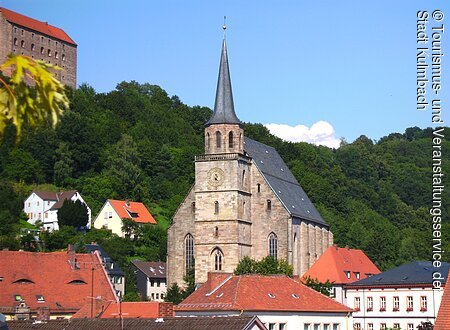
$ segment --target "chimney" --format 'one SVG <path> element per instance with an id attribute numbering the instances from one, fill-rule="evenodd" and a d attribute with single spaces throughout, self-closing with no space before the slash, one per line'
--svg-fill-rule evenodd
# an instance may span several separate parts
<path id="1" fill-rule="evenodd" d="M 171 302 L 159 302 L 159 311 L 158 318 L 162 318 L 173 317 L 175 316 L 173 309 L 173 303 Z"/>
<path id="2" fill-rule="evenodd" d="M 126 199 L 126 203 L 125 201 L 127 207 L 131 206 L 130 205 L 130 200 L 128 199 Z"/>

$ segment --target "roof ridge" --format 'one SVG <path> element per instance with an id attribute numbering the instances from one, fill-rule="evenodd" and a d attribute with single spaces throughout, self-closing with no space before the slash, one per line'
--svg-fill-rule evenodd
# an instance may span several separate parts
<path id="1" fill-rule="evenodd" d="M 206 296 L 210 296 L 211 295 L 219 289 L 228 281 L 234 276 L 232 275 L 230 275 L 210 292 L 206 293 Z"/>

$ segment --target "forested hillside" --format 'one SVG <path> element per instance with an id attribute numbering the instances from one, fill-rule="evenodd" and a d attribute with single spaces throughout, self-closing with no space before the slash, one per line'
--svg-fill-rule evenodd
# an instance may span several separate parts
<path id="1" fill-rule="evenodd" d="M 41 127 L 34 131 L 25 128 L 21 143 L 15 146 L 15 132 L 13 127 L 8 128 L 0 148 L 0 248 L 57 249 L 70 242 L 95 240 L 104 245 L 109 253 L 123 264 L 136 257 L 148 259 L 165 259 L 166 229 L 174 212 L 194 181 L 194 155 L 203 153 L 203 126 L 212 111 L 205 107 L 187 107 L 176 96 L 170 97 L 158 86 L 133 82 L 121 82 L 115 90 L 105 94 L 97 93 L 85 84 L 71 94 L 71 110 L 65 113 L 55 130 L 50 127 Z M 345 143 L 337 150 L 300 143 L 289 143 L 272 136 L 262 124 L 245 124 L 245 135 L 276 148 L 331 227 L 337 244 L 363 249 L 382 270 L 413 259 L 431 259 L 432 236 L 429 209 L 431 205 L 431 129 L 408 128 L 404 133 L 394 133 L 375 142 L 363 135 L 351 143 Z M 120 239 L 102 231 L 94 231 L 85 235 L 67 227 L 59 233 L 43 234 L 43 243 L 38 247 L 28 244 L 18 236 L 19 227 L 24 226 L 23 201 L 34 188 L 55 190 L 77 188 L 92 209 L 94 217 L 107 198 L 143 201 L 159 222 L 158 228 L 148 229 L 139 240 Z M 445 186 L 449 187 L 443 197 L 443 235 L 450 237 L 450 184 L 447 176 Z M 450 129 L 446 127 L 442 153 L 445 173 L 450 173 Z M 450 252 L 448 240 L 443 249 Z"/>

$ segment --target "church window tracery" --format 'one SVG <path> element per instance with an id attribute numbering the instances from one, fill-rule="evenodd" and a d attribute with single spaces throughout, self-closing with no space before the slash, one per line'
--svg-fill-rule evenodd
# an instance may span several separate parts
<path id="1" fill-rule="evenodd" d="M 215 248 L 212 253 L 213 265 L 214 272 L 215 271 L 222 271 L 223 261 L 223 253 L 219 248 Z"/>
<path id="2" fill-rule="evenodd" d="M 194 266 L 194 241 L 193 237 L 190 233 L 186 235 L 185 240 L 185 274 L 188 274 L 190 268 Z"/>
<path id="3" fill-rule="evenodd" d="M 269 255 L 275 259 L 277 259 L 278 249 L 278 239 L 275 233 L 272 232 L 269 236 Z"/>

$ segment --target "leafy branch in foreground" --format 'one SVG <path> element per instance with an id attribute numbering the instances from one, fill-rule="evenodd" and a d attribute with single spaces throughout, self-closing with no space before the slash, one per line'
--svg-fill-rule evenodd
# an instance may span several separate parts
<path id="1" fill-rule="evenodd" d="M 20 140 L 23 124 L 28 123 L 32 128 L 39 124 L 49 122 L 55 127 L 63 110 L 69 106 L 69 102 L 64 90 L 64 85 L 55 78 L 50 70 L 60 70 L 59 67 L 41 61 L 37 61 L 29 57 L 20 55 L 10 55 L 6 61 L 0 65 L 0 72 L 9 76 L 9 80 L 0 78 L 0 141 L 3 137 L 4 131 L 8 123 L 12 122 L 17 131 L 17 140 Z"/>

